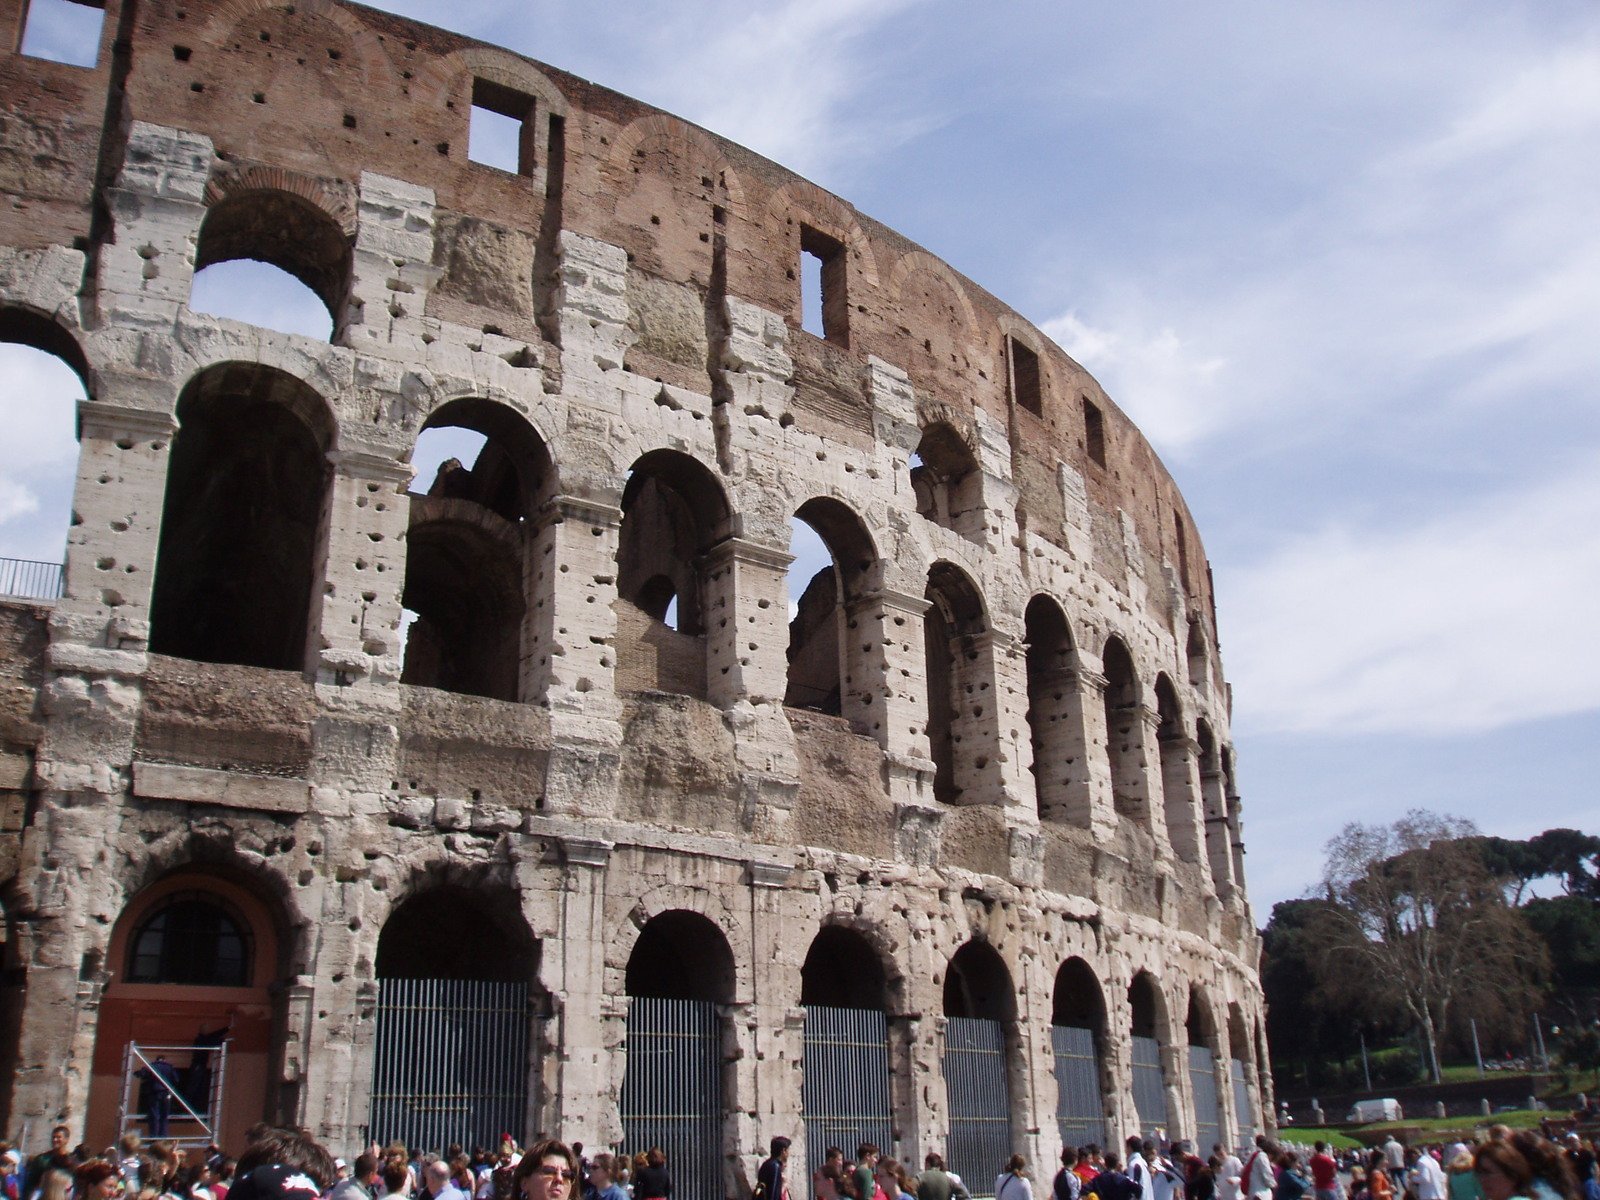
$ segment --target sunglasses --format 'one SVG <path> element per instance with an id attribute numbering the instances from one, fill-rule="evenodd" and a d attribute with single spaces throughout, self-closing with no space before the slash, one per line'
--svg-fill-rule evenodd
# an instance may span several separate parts
<path id="1" fill-rule="evenodd" d="M 535 1173 L 551 1181 L 559 1179 L 565 1182 L 572 1182 L 575 1178 L 575 1172 L 570 1169 L 566 1169 L 553 1166 L 541 1166 L 536 1169 Z"/>

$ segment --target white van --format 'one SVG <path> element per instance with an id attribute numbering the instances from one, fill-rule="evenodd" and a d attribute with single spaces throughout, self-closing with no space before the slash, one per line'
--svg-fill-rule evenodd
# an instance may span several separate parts
<path id="1" fill-rule="evenodd" d="M 1350 1110 L 1346 1119 L 1348 1123 L 1367 1123 L 1403 1120 L 1402 1106 L 1395 1098 L 1359 1100 Z"/>

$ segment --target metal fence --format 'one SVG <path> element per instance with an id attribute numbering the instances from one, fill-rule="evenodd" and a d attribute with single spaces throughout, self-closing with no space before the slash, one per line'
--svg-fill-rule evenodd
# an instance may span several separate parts
<path id="1" fill-rule="evenodd" d="M 64 590 L 64 563 L 8 558 L 0 558 L 0 596 L 51 601 L 61 598 Z"/>
<path id="2" fill-rule="evenodd" d="M 947 1019 L 942 1067 L 945 1080 L 949 1115 L 949 1133 L 945 1156 L 949 1169 L 959 1174 L 972 1197 L 993 1197 L 993 1181 L 1013 1152 L 1007 1058 L 1004 1027 L 997 1021 L 953 1017 Z"/>
<path id="3" fill-rule="evenodd" d="M 1132 1040 L 1132 1079 L 1134 1100 L 1142 1134 L 1149 1138 L 1157 1129 L 1166 1130 L 1168 1119 L 1165 1087 L 1161 1063 L 1161 1049 L 1157 1038 L 1134 1036 Z"/>
<path id="4" fill-rule="evenodd" d="M 1076 1147 L 1091 1143 L 1106 1146 L 1104 1115 L 1099 1059 L 1094 1031 L 1084 1028 L 1053 1025 L 1051 1031 L 1055 1077 L 1057 1084 L 1057 1123 L 1062 1145 Z"/>
<path id="5" fill-rule="evenodd" d="M 526 1137 L 531 1007 L 527 983 L 423 979 L 379 979 L 369 1139 L 384 1144 L 397 1139 L 409 1146 L 440 1152 L 450 1144 L 496 1146 L 503 1131 Z"/>
<path id="6" fill-rule="evenodd" d="M 1251 1142 L 1259 1130 L 1255 1113 L 1250 1104 L 1249 1091 L 1245 1064 L 1242 1060 L 1235 1058 L 1230 1060 L 1230 1072 L 1234 1101 L 1234 1108 L 1237 1125 L 1237 1142 L 1242 1145 Z"/>
<path id="7" fill-rule="evenodd" d="M 881 1011 L 815 1006 L 806 1006 L 804 1030 L 804 1066 L 802 1100 L 808 1163 L 820 1166 L 825 1147 L 836 1144 L 852 1156 L 857 1146 L 868 1141 L 888 1150 L 892 1143 L 892 1128 L 886 1015 Z"/>
<path id="8" fill-rule="evenodd" d="M 1195 1115 L 1194 1151 L 1205 1158 L 1209 1156 L 1211 1148 L 1221 1141 L 1221 1122 L 1217 1081 L 1217 1057 L 1209 1047 L 1191 1045 L 1188 1050 L 1188 1068 Z"/>
<path id="9" fill-rule="evenodd" d="M 626 1066 L 621 1098 L 624 1150 L 629 1154 L 659 1146 L 665 1151 L 675 1200 L 721 1200 L 725 1196 L 722 1140 L 721 1021 L 717 1006 L 709 1002 L 637 997 L 631 999 L 626 1025 Z"/>

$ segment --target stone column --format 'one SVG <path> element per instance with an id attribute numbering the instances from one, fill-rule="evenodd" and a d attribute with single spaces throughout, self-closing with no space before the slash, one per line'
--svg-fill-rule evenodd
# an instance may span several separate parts
<path id="1" fill-rule="evenodd" d="M 1125 984 L 1114 982 L 1115 977 L 1107 976 L 1104 991 L 1106 1018 L 1106 1033 L 1101 1046 L 1103 1077 L 1109 1086 L 1106 1096 L 1107 1144 L 1120 1150 L 1125 1138 L 1139 1129 L 1139 1119 L 1133 1096 L 1132 1052 L 1132 1012 Z"/>
<path id="2" fill-rule="evenodd" d="M 1078 702 L 1083 721 L 1085 753 L 1084 757 L 1086 816 L 1094 841 L 1098 844 L 1110 843 L 1116 836 L 1117 820 L 1110 769 L 1109 742 L 1110 732 L 1106 727 L 1104 698 L 1108 683 L 1105 675 L 1080 666 L 1076 673 L 1079 698 Z"/>
<path id="3" fill-rule="evenodd" d="M 1162 1045 L 1161 1056 L 1168 1108 L 1168 1137 L 1175 1140 L 1179 1138 L 1193 1139 L 1195 1135 L 1195 1112 L 1191 1079 L 1189 1073 L 1187 1031 L 1181 1041 L 1175 1032 L 1171 1045 Z M 1175 1025 L 1175 1030 L 1183 1028 Z"/>
<path id="4" fill-rule="evenodd" d="M 923 622 L 930 601 L 886 588 L 861 597 L 856 611 L 865 613 L 884 630 L 880 651 L 873 657 L 880 673 L 879 700 L 874 706 L 879 741 L 883 745 L 886 786 L 895 811 L 897 857 L 916 866 L 928 867 L 937 862 L 942 811 L 932 800 L 933 767 L 926 730 L 928 707 Z"/>
<path id="5" fill-rule="evenodd" d="M 1219 1139 L 1226 1146 L 1236 1146 L 1239 1141 L 1239 1115 L 1236 1110 L 1234 1091 L 1232 1084 L 1232 1059 L 1234 1055 L 1229 1024 L 1226 1019 L 1219 1019 L 1216 1023 L 1215 1039 L 1218 1068 Z M 1203 1157 L 1209 1157 L 1210 1147 L 1196 1145 L 1195 1151 Z"/>
<path id="6" fill-rule="evenodd" d="M 612 502 L 569 496 L 553 497 L 529 541 L 525 556 L 527 612 L 523 641 L 522 694 L 526 702 L 542 702 L 550 714 L 552 743 L 545 785 L 545 807 L 552 812 L 605 816 L 614 811 L 621 757 L 621 706 L 615 693 L 616 639 L 616 557 L 622 513 Z"/>
<path id="7" fill-rule="evenodd" d="M 561 841 L 567 883 L 560 900 L 559 945 L 551 948 L 559 953 L 559 978 L 549 981 L 552 992 L 559 995 L 554 1040 L 557 1050 L 552 1081 L 553 1100 L 538 1127 L 560 1130 L 568 1142 L 574 1138 L 594 1147 L 612 1146 L 622 1139 L 619 1104 L 626 1005 L 608 1003 L 605 979 L 605 944 L 596 934 L 605 927 L 606 876 L 613 844 L 598 839 L 568 836 Z"/>
<path id="8" fill-rule="evenodd" d="M 1198 743 L 1184 732 L 1162 733 L 1158 730 L 1165 826 L 1173 851 L 1178 860 L 1199 865 L 1208 886 L 1210 873 L 1205 857 L 1201 851 L 1202 831 Z"/>
<path id="9" fill-rule="evenodd" d="M 785 910 L 792 865 L 786 862 L 753 860 L 747 863 L 751 909 L 751 975 L 754 990 L 750 1003 L 748 1086 L 741 1107 L 749 1114 L 731 1151 L 739 1155 L 744 1179 L 751 1184 L 771 1138 L 778 1135 L 794 1137 L 803 1129 L 803 1102 L 804 1010 L 799 1004 L 802 966 L 809 946 L 794 939 Z"/>
<path id="10" fill-rule="evenodd" d="M 344 313 L 336 314 L 336 337 L 359 349 L 368 344 L 383 346 L 397 343 L 410 347 L 419 360 L 425 351 L 429 322 L 425 312 L 429 292 L 444 270 L 434 264 L 436 197 L 432 188 L 364 171 L 360 175 L 350 292 Z"/>
<path id="11" fill-rule="evenodd" d="M 1054 1068 L 1054 1051 L 1051 1030 L 1053 1011 L 1053 973 L 1047 960 L 1038 954 L 1021 963 L 1019 997 L 1025 1002 L 1019 1005 L 1018 1030 L 1022 1052 L 1019 1070 L 1021 1087 L 1026 1089 L 1025 1104 L 1014 1104 L 1014 1124 L 1018 1132 L 1018 1141 L 1041 1182 L 1053 1173 L 1052 1164 L 1059 1162 L 1060 1139 L 1057 1121 L 1058 1089 Z"/>
<path id="12" fill-rule="evenodd" d="M 1211 876 L 1219 898 L 1225 903 L 1232 901 L 1236 887 L 1230 827 L 1223 775 L 1214 758 L 1201 764 L 1200 784 L 1204 814 L 1206 847 Z"/>
<path id="13" fill-rule="evenodd" d="M 1086 829 L 1092 826 L 1093 799 L 1085 725 L 1085 710 L 1081 672 L 1073 667 L 1040 673 L 1030 681 L 1033 713 L 1039 740 L 1033 761 L 1040 820 Z"/>

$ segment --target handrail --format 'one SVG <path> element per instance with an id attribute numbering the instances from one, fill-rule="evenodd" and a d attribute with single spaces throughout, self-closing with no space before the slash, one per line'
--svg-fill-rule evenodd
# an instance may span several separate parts
<path id="1" fill-rule="evenodd" d="M 0 557 L 0 597 L 53 601 L 60 598 L 64 592 L 64 564 L 59 562 Z"/>

